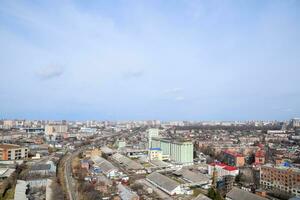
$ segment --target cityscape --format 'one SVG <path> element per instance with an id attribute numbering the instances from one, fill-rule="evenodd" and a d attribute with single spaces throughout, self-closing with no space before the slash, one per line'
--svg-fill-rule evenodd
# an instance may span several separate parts
<path id="1" fill-rule="evenodd" d="M 292 199 L 300 194 L 299 184 L 300 180 L 300 119 L 294 119 L 283 121 L 233 121 L 219 122 L 215 121 L 205 122 L 177 121 L 166 122 L 157 120 L 141 121 L 77 121 L 19 120 L 0 120 L 1 138 L 0 152 L 1 160 L 1 195 L 9 200 L 9 196 L 14 195 L 14 199 L 165 199 L 255 199 L 259 200 L 270 199 Z"/>
<path id="2" fill-rule="evenodd" d="M 0 200 L 300 200 L 300 0 L 88 0 L 0 0 Z"/>

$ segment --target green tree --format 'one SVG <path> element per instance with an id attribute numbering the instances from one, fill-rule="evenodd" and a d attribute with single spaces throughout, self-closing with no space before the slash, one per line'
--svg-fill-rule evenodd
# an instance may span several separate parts
<path id="1" fill-rule="evenodd" d="M 218 191 L 213 188 L 210 188 L 208 191 L 208 197 L 212 199 L 213 200 L 223 200 L 222 196 L 221 195 Z"/>

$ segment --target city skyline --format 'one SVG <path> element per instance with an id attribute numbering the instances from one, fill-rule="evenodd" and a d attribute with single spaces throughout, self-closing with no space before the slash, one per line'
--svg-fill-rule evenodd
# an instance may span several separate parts
<path id="1" fill-rule="evenodd" d="M 300 23 L 299 1 L 185 1 L 174 2 L 154 1 L 91 1 L 90 5 L 77 1 L 53 1 L 49 2 L 21 1 L 0 1 L 0 8 L 0 68 L 1 72 L 0 87 L 0 118 L 52 119 L 83 120 L 91 119 L 100 120 L 144 120 L 148 119 L 169 120 L 221 121 L 242 120 L 286 120 L 300 116 L 300 90 L 299 86 L 300 60 Z"/>

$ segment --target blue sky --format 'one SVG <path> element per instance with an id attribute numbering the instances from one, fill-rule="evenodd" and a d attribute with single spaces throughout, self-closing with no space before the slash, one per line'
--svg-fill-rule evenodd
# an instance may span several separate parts
<path id="1" fill-rule="evenodd" d="M 2 0 L 0 6 L 0 118 L 59 119 L 90 119 L 127 120 L 150 119 L 173 120 L 218 120 L 287 119 L 300 116 L 300 1 L 294 0 L 278 1 L 274 0 L 270 1 L 255 0 L 243 1 L 186 0 L 180 1 L 140 1 L 136 0 L 104 1 L 21 1 Z"/>

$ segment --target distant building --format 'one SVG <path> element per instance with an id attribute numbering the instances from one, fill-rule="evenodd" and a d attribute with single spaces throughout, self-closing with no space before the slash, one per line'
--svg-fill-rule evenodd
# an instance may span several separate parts
<path id="1" fill-rule="evenodd" d="M 243 155 L 238 153 L 226 150 L 224 151 L 223 152 L 224 162 L 228 164 L 229 165 L 239 167 L 241 167 L 245 165 L 245 159 Z"/>
<path id="2" fill-rule="evenodd" d="M 126 141 L 123 139 L 119 140 L 118 139 L 115 143 L 116 148 L 120 149 L 126 147 Z"/>
<path id="3" fill-rule="evenodd" d="M 291 124 L 293 128 L 300 128 L 300 118 L 295 118 L 291 120 Z"/>
<path id="4" fill-rule="evenodd" d="M 64 124 L 49 124 L 45 125 L 45 134 L 48 135 L 54 135 L 58 133 L 64 133 L 68 132 L 68 126 Z"/>
<path id="5" fill-rule="evenodd" d="M 102 153 L 100 149 L 99 148 L 95 148 L 93 149 L 89 149 L 87 150 L 82 154 L 86 157 L 91 157 L 98 156 L 102 156 Z"/>
<path id="6" fill-rule="evenodd" d="M 22 147 L 18 145 L 10 144 L 0 144 L 0 159 L 3 160 L 19 160 L 21 159 L 28 158 L 28 148 Z"/>
<path id="7" fill-rule="evenodd" d="M 274 189 L 283 191 L 288 193 L 297 195 L 298 197 L 300 194 L 300 169 L 281 165 L 282 166 L 275 166 L 270 164 L 266 164 L 266 165 L 261 166 L 260 180 L 260 184 L 266 189 Z"/>
<path id="8" fill-rule="evenodd" d="M 227 165 L 223 163 L 215 162 L 208 165 L 208 174 L 212 176 L 215 168 L 216 171 L 218 176 L 219 177 L 223 177 L 229 175 L 233 176 L 237 176 L 239 173 L 239 169 L 236 167 Z"/>
<path id="9" fill-rule="evenodd" d="M 13 127 L 14 125 L 15 127 L 15 124 L 13 120 L 4 120 L 3 123 L 3 128 L 5 129 L 9 129 Z"/>

